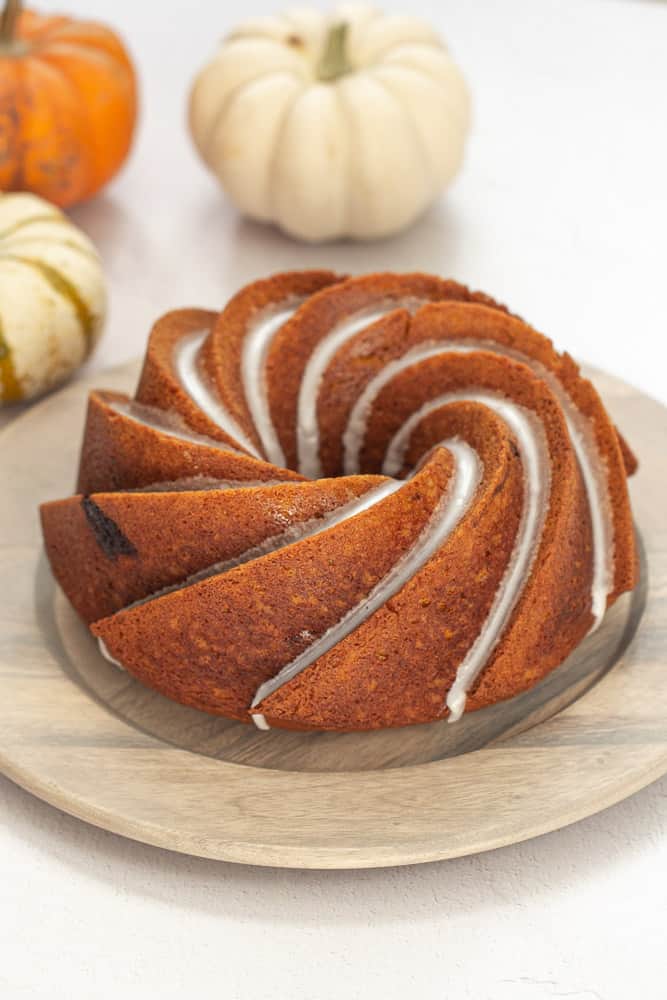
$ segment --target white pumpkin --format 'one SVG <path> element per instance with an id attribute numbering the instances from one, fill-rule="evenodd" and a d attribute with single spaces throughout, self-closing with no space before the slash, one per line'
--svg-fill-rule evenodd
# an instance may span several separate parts
<path id="1" fill-rule="evenodd" d="M 0 404 L 34 397 L 62 381 L 84 361 L 99 337 L 106 309 L 105 283 L 99 256 L 91 241 L 52 204 L 31 193 L 0 194 Z"/>
<path id="2" fill-rule="evenodd" d="M 331 14 L 300 8 L 277 17 L 259 17 L 239 27 L 223 41 L 216 56 L 195 81 L 190 100 L 190 127 L 198 150 L 240 209 L 255 219 L 276 222 L 291 235 L 312 242 L 344 236 L 367 240 L 396 232 L 414 221 L 452 178 L 460 167 L 469 118 L 469 97 L 463 77 L 433 29 L 411 16 L 384 15 L 369 6 L 343 5 Z"/>

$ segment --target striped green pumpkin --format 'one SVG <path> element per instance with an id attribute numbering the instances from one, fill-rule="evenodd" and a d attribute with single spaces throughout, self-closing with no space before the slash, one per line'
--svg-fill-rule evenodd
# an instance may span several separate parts
<path id="1" fill-rule="evenodd" d="M 91 351 L 100 334 L 106 309 L 105 283 L 99 256 L 91 241 L 53 205 L 32 194 L 11 193 L 0 195 L 0 404 L 32 398 L 62 381 L 82 363 Z"/>

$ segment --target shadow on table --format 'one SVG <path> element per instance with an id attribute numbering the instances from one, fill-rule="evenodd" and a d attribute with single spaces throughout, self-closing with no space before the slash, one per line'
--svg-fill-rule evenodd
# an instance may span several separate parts
<path id="1" fill-rule="evenodd" d="M 186 898 L 184 909 L 266 923 L 323 926 L 344 923 L 355 925 L 404 923 L 430 919 L 436 914 L 448 916 L 505 908 L 508 902 L 541 902 L 572 890 L 618 863 L 627 863 L 664 835 L 667 818 L 667 776 L 624 802 L 567 828 L 524 843 L 471 857 L 401 868 L 348 871 L 303 871 L 241 866 L 195 858 L 133 842 L 85 824 L 41 802 L 0 777 L 0 810 L 9 833 L 66 868 L 119 890 L 176 907 Z"/>
<path id="2" fill-rule="evenodd" d="M 220 258 L 224 272 L 221 276 L 222 286 L 233 289 L 277 271 L 326 267 L 342 273 L 358 273 L 370 271 L 397 270 L 435 272 L 448 276 L 456 276 L 459 269 L 459 251 L 465 226 L 451 202 L 442 201 L 430 209 L 405 231 L 391 238 L 369 242 L 357 242 L 348 239 L 313 245 L 298 242 L 285 235 L 275 226 L 253 222 L 240 216 L 230 219 L 229 205 L 217 197 L 202 202 L 198 210 L 207 222 L 209 244 L 215 231 L 227 232 L 230 243 L 224 258 Z"/>
<path id="3" fill-rule="evenodd" d="M 127 247 L 132 247 L 141 229 L 119 199 L 105 191 L 94 198 L 68 209 L 68 214 L 74 223 L 82 229 L 91 239 L 107 263 L 109 257 L 113 256 L 115 248 L 119 248 L 119 252 L 127 254 Z"/>

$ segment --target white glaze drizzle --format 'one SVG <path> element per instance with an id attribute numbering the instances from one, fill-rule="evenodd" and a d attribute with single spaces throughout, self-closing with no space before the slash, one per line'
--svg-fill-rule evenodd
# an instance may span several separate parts
<path id="1" fill-rule="evenodd" d="M 125 670 L 125 669 L 122 663 L 111 655 L 106 644 L 102 638 L 98 636 L 97 641 L 99 651 L 106 660 L 121 670 Z"/>
<path id="2" fill-rule="evenodd" d="M 607 598 L 613 588 L 614 576 L 614 532 L 613 515 L 609 492 L 607 469 L 596 442 L 591 424 L 579 411 L 556 377 L 543 366 L 536 363 L 532 366 L 547 383 L 560 402 L 585 486 L 591 519 L 593 558 L 593 572 L 591 592 L 591 610 L 594 620 L 590 631 L 594 632 L 600 625 L 607 609 Z"/>
<path id="3" fill-rule="evenodd" d="M 402 308 L 414 312 L 423 302 L 413 298 L 404 298 L 384 301 L 349 317 L 336 325 L 317 345 L 312 353 L 304 370 L 298 397 L 297 441 L 299 471 L 309 478 L 321 478 L 322 472 L 319 454 L 319 429 L 317 417 L 317 398 L 324 373 L 337 351 L 355 335 L 395 310 Z"/>
<path id="4" fill-rule="evenodd" d="M 591 611 L 594 620 L 591 632 L 598 627 L 606 611 L 607 597 L 613 586 L 614 545 L 614 531 L 605 464 L 598 449 L 590 423 L 580 413 L 557 377 L 545 366 L 519 351 L 484 340 L 476 341 L 425 342 L 413 348 L 401 357 L 390 362 L 367 384 L 353 407 L 343 437 L 345 475 L 355 474 L 359 468 L 359 455 L 363 442 L 372 405 L 380 392 L 396 375 L 422 360 L 451 353 L 468 353 L 481 350 L 512 358 L 525 364 L 545 381 L 561 405 L 570 437 L 578 462 L 587 496 L 591 519 L 593 550 L 593 569 L 591 589 Z"/>
<path id="5" fill-rule="evenodd" d="M 501 637 L 526 583 L 539 543 L 549 502 L 550 484 L 550 469 L 541 425 L 533 413 L 505 398 L 489 392 L 449 392 L 429 401 L 411 415 L 391 441 L 386 454 L 384 469 L 388 474 L 395 474 L 401 469 L 412 432 L 424 417 L 443 406 L 454 402 L 471 401 L 486 405 L 500 416 L 516 437 L 524 473 L 524 504 L 511 558 L 488 614 L 476 639 L 459 665 L 455 680 L 447 695 L 446 704 L 450 711 L 449 722 L 457 721 L 463 713 L 468 691 L 487 662 L 494 648 Z"/>
<path id="6" fill-rule="evenodd" d="M 459 349 L 463 351 L 476 349 L 462 344 L 453 345 L 450 341 L 446 349 L 441 342 L 425 342 L 410 349 L 403 355 L 387 363 L 366 385 L 352 407 L 342 439 L 343 449 L 343 464 L 344 474 L 350 474 L 347 469 L 354 469 L 356 475 L 360 465 L 360 452 L 364 442 L 368 421 L 374 402 L 383 388 L 397 375 L 420 361 Z"/>
<path id="7" fill-rule="evenodd" d="M 251 710 L 344 639 L 401 590 L 436 553 L 459 522 L 469 507 L 481 477 L 481 465 L 475 452 L 468 444 L 457 438 L 442 443 L 451 451 L 455 461 L 454 472 L 448 488 L 428 524 L 415 543 L 361 602 L 347 612 L 340 621 L 325 632 L 292 661 L 284 666 L 276 675 L 260 685 L 251 704 Z M 256 723 L 262 729 L 269 728 L 265 717 L 258 712 Z"/>
<path id="8" fill-rule="evenodd" d="M 208 332 L 204 330 L 182 338 L 176 345 L 173 356 L 174 370 L 182 387 L 199 409 L 242 448 L 256 458 L 262 458 L 257 448 L 240 427 L 217 396 L 200 369 L 199 362 L 199 352 Z"/>
<path id="9" fill-rule="evenodd" d="M 225 443 L 190 430 L 176 414 L 132 401 L 116 400 L 108 400 L 107 405 L 115 412 L 137 423 L 177 439 L 239 455 L 244 453 Z"/>
<path id="10" fill-rule="evenodd" d="M 294 314 L 303 300 L 299 299 L 290 299 L 273 308 L 265 311 L 254 319 L 247 331 L 243 341 L 241 360 L 241 376 L 245 398 L 256 430 L 259 436 L 268 461 L 281 467 L 285 467 L 285 456 L 272 421 L 268 403 L 265 370 L 266 357 L 271 344 L 276 335 L 282 327 Z"/>

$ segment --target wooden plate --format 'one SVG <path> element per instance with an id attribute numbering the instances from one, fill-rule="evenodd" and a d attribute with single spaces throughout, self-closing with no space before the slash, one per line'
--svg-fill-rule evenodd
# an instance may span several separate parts
<path id="1" fill-rule="evenodd" d="M 396 865 L 447 858 L 510 844 L 561 827 L 615 803 L 667 772 L 667 677 L 663 662 L 667 639 L 667 530 L 665 523 L 667 409 L 609 376 L 594 376 L 613 415 L 637 452 L 642 466 L 632 485 L 634 508 L 644 548 L 642 585 L 613 609 L 600 630 L 538 688 L 510 702 L 473 714 L 454 726 L 443 723 L 377 734 L 265 734 L 170 703 L 105 662 L 53 583 L 42 550 L 36 508 L 39 502 L 71 493 L 88 389 L 92 384 L 126 390 L 137 371 L 134 364 L 72 386 L 22 415 L 0 435 L 3 486 L 0 498 L 0 770 L 39 797 L 88 822 L 147 843 L 201 856 L 255 864 L 315 868 Z"/>

